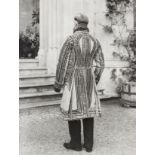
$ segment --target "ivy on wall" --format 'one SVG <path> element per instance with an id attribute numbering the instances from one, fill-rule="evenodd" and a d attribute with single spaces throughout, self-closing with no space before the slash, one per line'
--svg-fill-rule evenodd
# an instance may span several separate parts
<path id="1" fill-rule="evenodd" d="M 120 69 L 121 74 L 126 77 L 128 81 L 136 81 L 136 34 L 135 27 L 131 30 L 129 32 L 128 27 L 126 20 L 126 15 L 129 9 L 132 8 L 134 11 L 135 0 L 106 0 L 107 11 L 105 15 L 106 17 L 110 22 L 109 23 L 111 24 L 107 25 L 103 25 L 103 30 L 104 28 L 105 33 L 112 34 L 114 37 L 113 43 L 111 45 L 116 47 L 118 49 L 115 51 L 113 51 L 113 57 L 118 58 L 123 61 L 127 61 L 129 63 L 129 67 L 125 69 Z M 123 82 L 123 78 L 117 77 L 117 70 L 115 69 L 114 68 L 111 72 L 111 79 L 115 82 L 117 78 L 118 87 L 117 88 L 117 92 L 120 92 L 121 90 L 121 85 Z M 120 49 L 125 49 L 125 51 L 123 52 L 121 51 L 120 53 Z M 125 38 L 123 35 L 124 35 L 125 32 L 127 34 Z M 116 35 L 116 28 L 118 33 Z"/>
<path id="2" fill-rule="evenodd" d="M 34 10 L 32 14 L 32 23 L 26 27 L 25 31 L 19 33 L 19 57 L 22 58 L 35 58 L 37 55 L 39 48 L 39 9 L 35 10 Z"/>

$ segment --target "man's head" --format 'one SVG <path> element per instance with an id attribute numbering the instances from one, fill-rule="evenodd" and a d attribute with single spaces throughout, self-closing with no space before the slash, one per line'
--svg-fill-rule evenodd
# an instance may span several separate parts
<path id="1" fill-rule="evenodd" d="M 81 13 L 77 14 L 74 18 L 74 32 L 80 30 L 88 30 L 89 31 L 88 27 L 87 26 L 89 22 L 89 20 L 87 16 Z"/>
<path id="2" fill-rule="evenodd" d="M 78 24 L 79 22 L 79 24 L 82 23 L 87 25 L 89 22 L 89 20 L 87 16 L 81 13 L 77 14 L 74 18 L 75 22 L 76 20 Z"/>

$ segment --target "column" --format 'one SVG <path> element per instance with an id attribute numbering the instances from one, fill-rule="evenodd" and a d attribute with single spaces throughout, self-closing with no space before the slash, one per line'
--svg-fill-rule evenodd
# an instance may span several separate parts
<path id="1" fill-rule="evenodd" d="M 56 69 L 57 59 L 58 48 L 57 41 L 57 0 L 40 0 L 40 46 L 38 54 L 39 64 L 40 66 L 49 68 L 48 69 L 48 73 L 55 73 Z"/>
<path id="2" fill-rule="evenodd" d="M 41 67 L 45 67 L 46 65 L 47 49 L 47 28 L 46 28 L 48 24 L 48 19 L 46 18 L 47 12 L 47 0 L 40 0 L 40 45 L 38 54 L 39 64 Z"/>
<path id="3" fill-rule="evenodd" d="M 58 50 L 57 41 L 57 16 L 56 18 L 57 14 L 57 0 L 47 0 L 48 2 L 48 15 L 49 13 L 48 20 L 48 47 L 47 58 L 47 62 L 48 72 L 51 73 L 55 73 L 56 69 L 57 61 L 57 54 Z"/>

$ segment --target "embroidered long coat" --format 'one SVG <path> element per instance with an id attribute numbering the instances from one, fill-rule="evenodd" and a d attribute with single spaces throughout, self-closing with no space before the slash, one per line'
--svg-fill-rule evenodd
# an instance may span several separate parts
<path id="1" fill-rule="evenodd" d="M 78 119 L 89 117 L 100 116 L 101 114 L 100 100 L 97 94 L 95 78 L 99 80 L 103 71 L 104 67 L 104 57 L 102 51 L 101 46 L 98 40 L 93 37 L 86 31 L 77 31 L 65 41 L 61 50 L 59 58 L 57 67 L 56 76 L 55 87 L 59 89 L 63 88 L 63 96 L 61 102 L 60 108 L 65 120 L 69 120 Z"/>

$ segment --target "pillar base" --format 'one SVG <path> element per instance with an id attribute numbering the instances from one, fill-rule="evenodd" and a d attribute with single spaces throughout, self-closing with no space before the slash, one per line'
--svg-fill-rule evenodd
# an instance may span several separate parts
<path id="1" fill-rule="evenodd" d="M 57 58 L 58 60 L 58 52 L 57 48 L 50 48 L 48 49 L 47 58 L 47 63 L 48 73 L 56 74 L 57 60 L 58 62 Z"/>
<path id="2" fill-rule="evenodd" d="M 38 53 L 38 57 L 37 55 L 39 62 L 39 66 L 42 67 L 46 67 L 46 63 L 47 57 L 46 59 L 47 55 L 46 52 L 47 54 L 47 50 L 45 49 L 40 48 Z"/>

